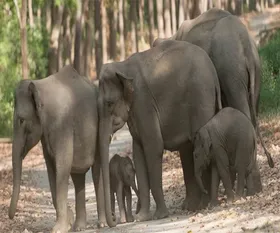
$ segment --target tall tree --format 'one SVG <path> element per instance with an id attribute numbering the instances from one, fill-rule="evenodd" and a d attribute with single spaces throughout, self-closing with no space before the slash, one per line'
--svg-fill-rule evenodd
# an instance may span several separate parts
<path id="1" fill-rule="evenodd" d="M 108 59 L 107 50 L 107 14 L 106 9 L 105 0 L 102 0 L 101 3 L 101 9 L 102 29 L 102 45 L 103 59 L 103 63 L 106 63 Z"/>
<path id="2" fill-rule="evenodd" d="M 170 4 L 169 0 L 164 0 L 164 12 L 165 28 L 165 37 L 170 37 L 171 35 L 171 21 L 170 8 Z"/>
<path id="3" fill-rule="evenodd" d="M 96 69 L 96 76 L 99 77 L 100 70 L 103 63 L 103 53 L 102 49 L 103 45 L 102 44 L 103 40 L 102 35 L 102 28 L 101 9 L 101 1 L 103 0 L 97 0 L 93 1 L 95 2 L 95 51 Z"/>
<path id="4" fill-rule="evenodd" d="M 130 9 L 132 25 L 131 26 L 132 42 L 132 52 L 137 52 L 139 51 L 138 44 L 138 37 L 137 20 L 137 8 L 136 1 L 131 1 L 130 5 L 131 11 Z"/>
<path id="5" fill-rule="evenodd" d="M 85 21 L 86 27 L 86 39 L 84 49 L 85 60 L 84 65 L 85 76 L 90 77 L 90 67 L 92 60 L 91 54 L 93 43 L 92 44 L 93 36 L 92 38 L 93 32 L 93 20 L 94 2 L 91 0 L 89 0 L 88 7 L 87 9 L 85 18 L 86 22 Z"/>
<path id="6" fill-rule="evenodd" d="M 109 44 L 110 58 L 114 60 L 116 59 L 117 52 L 116 49 L 116 41 L 117 31 L 116 33 L 117 27 L 117 18 L 118 6 L 116 6 L 116 1 L 113 0 L 109 6 L 108 5 L 108 10 L 109 36 Z"/>
<path id="7" fill-rule="evenodd" d="M 75 50 L 74 59 L 74 68 L 78 71 L 76 72 L 81 73 L 80 64 L 80 58 L 81 52 L 80 54 L 81 42 L 81 36 L 82 30 L 81 26 L 82 14 L 82 4 L 80 0 L 78 0 L 76 1 L 77 5 L 76 17 L 75 28 L 75 43 L 74 52 Z M 85 4 L 87 3 L 83 1 L 84 5 Z"/>
<path id="8" fill-rule="evenodd" d="M 144 16 L 143 18 L 144 12 L 144 0 L 138 0 L 139 6 L 139 16 L 140 32 L 140 39 L 142 43 L 144 40 Z"/>
<path id="9" fill-rule="evenodd" d="M 156 0 L 157 6 L 157 20 L 158 32 L 158 36 L 159 38 L 163 38 L 164 36 L 164 30 L 163 15 L 163 0 L 158 0 L 157 2 Z"/>
<path id="10" fill-rule="evenodd" d="M 22 65 L 22 73 L 23 79 L 28 79 L 28 62 L 27 58 L 28 56 L 27 37 L 26 23 L 27 13 L 27 0 L 22 0 L 21 11 L 20 13 L 17 0 L 14 0 L 15 5 L 17 10 L 17 14 L 20 27 L 21 43 L 21 47 Z"/>
<path id="11" fill-rule="evenodd" d="M 256 11 L 257 10 L 256 7 L 256 0 L 250 0 L 249 3 L 249 11 Z"/>
<path id="12" fill-rule="evenodd" d="M 28 0 L 28 7 L 29 19 L 29 23 L 31 28 L 34 27 L 34 22 L 33 11 L 32 4 L 32 0 Z"/>
<path id="13" fill-rule="evenodd" d="M 178 21 L 178 25 L 177 27 L 179 28 L 181 24 L 182 24 L 185 19 L 184 10 L 184 0 L 179 0 L 179 12 Z"/>
<path id="14" fill-rule="evenodd" d="M 120 38 L 120 59 L 121 61 L 125 59 L 125 53 L 124 36 L 124 25 L 123 8 L 124 0 L 119 0 L 118 3 L 119 18 L 119 22 Z"/>
<path id="15" fill-rule="evenodd" d="M 170 0 L 171 6 L 171 12 L 172 28 L 172 34 L 176 33 L 177 28 L 176 25 L 176 5 L 174 0 Z"/>
<path id="16" fill-rule="evenodd" d="M 154 10 L 153 1 L 147 1 L 148 3 L 148 9 L 149 15 L 148 20 L 149 36 L 149 42 L 152 47 L 152 44 L 154 40 L 153 31 L 154 33 Z"/>

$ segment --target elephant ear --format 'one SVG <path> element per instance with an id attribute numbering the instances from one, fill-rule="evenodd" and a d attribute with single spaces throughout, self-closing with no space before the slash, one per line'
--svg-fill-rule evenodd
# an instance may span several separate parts
<path id="1" fill-rule="evenodd" d="M 36 115 L 37 115 L 40 120 L 41 118 L 41 112 L 43 105 L 41 101 L 39 92 L 37 88 L 33 82 L 31 82 L 28 87 L 28 91 L 33 103 L 33 105 L 35 109 Z"/>
<path id="2" fill-rule="evenodd" d="M 123 90 L 124 96 L 125 101 L 129 103 L 129 105 L 131 104 L 134 90 L 133 85 L 133 78 L 130 77 L 119 71 L 116 71 L 116 74 L 123 86 Z"/>

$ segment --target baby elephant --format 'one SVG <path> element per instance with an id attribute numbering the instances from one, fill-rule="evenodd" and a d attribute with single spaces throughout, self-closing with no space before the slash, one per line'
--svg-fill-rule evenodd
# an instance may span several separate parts
<path id="1" fill-rule="evenodd" d="M 135 181 L 135 171 L 131 159 L 128 157 L 122 157 L 116 153 L 111 160 L 109 165 L 110 171 L 111 200 L 112 212 L 115 213 L 115 198 L 114 193 L 116 193 L 119 208 L 120 216 L 120 223 L 131 222 L 134 220 L 132 213 L 132 196 L 130 187 L 132 187 L 138 198 L 137 210 L 139 203 L 139 196 Z M 127 206 L 125 206 L 125 197 L 126 199 Z"/>
<path id="2" fill-rule="evenodd" d="M 250 120 L 241 111 L 228 107 L 218 112 L 213 118 L 196 133 L 194 144 L 194 162 L 195 176 L 199 186 L 204 193 L 206 192 L 201 179 L 202 172 L 211 162 L 212 170 L 211 199 L 211 204 L 217 204 L 217 198 L 219 182 L 220 181 L 219 176 L 221 177 L 227 195 L 228 201 L 232 201 L 234 198 L 233 185 L 231 181 L 231 174 L 237 174 L 237 186 L 236 193 L 237 197 L 242 197 L 244 192 L 245 180 L 247 185 L 247 190 L 252 189 L 253 181 L 252 170 L 256 161 L 256 137 L 254 128 Z"/>

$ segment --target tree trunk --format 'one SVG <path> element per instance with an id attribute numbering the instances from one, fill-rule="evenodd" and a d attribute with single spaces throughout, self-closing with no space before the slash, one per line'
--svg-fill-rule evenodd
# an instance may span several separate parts
<path id="1" fill-rule="evenodd" d="M 63 28 L 64 28 L 63 38 L 64 40 L 63 45 L 64 43 L 63 50 L 63 66 L 66 65 L 70 65 L 71 63 L 72 43 L 71 45 L 71 22 L 70 24 L 71 18 L 71 14 L 70 16 L 68 9 L 66 12 L 66 19 L 65 19 Z"/>
<path id="2" fill-rule="evenodd" d="M 239 0 L 241 1 L 236 1 L 235 6 L 236 7 L 235 12 L 236 15 L 239 16 L 243 14 L 243 0 Z"/>
<path id="3" fill-rule="evenodd" d="M 22 65 L 22 71 L 23 79 L 28 79 L 28 62 L 27 58 L 28 58 L 27 32 L 26 28 L 27 4 L 27 0 L 22 0 L 21 13 L 21 24 L 20 22 L 21 28 L 21 47 Z"/>
<path id="4" fill-rule="evenodd" d="M 163 16 L 163 0 L 158 0 L 157 2 L 156 0 L 157 6 L 157 19 L 158 33 L 158 37 L 160 38 L 164 38 L 164 31 Z"/>
<path id="5" fill-rule="evenodd" d="M 123 6 L 124 0 L 119 0 L 118 2 L 119 18 L 120 37 L 120 59 L 122 62 L 125 58 L 125 53 L 124 36 L 124 23 L 123 18 L 124 20 L 123 13 Z"/>
<path id="6" fill-rule="evenodd" d="M 75 41 L 74 54 L 75 52 L 74 59 L 74 67 L 78 73 L 81 73 L 80 64 L 80 57 L 81 37 L 82 30 L 81 26 L 82 14 L 82 4 L 80 0 L 78 0 L 76 1 L 77 5 L 76 19 L 75 26 Z"/>
<path id="7" fill-rule="evenodd" d="M 85 76 L 89 77 L 90 79 L 90 68 L 92 61 L 91 53 L 93 44 L 92 42 L 93 40 L 92 34 L 93 36 L 93 18 L 94 2 L 91 0 L 89 0 L 87 13 L 86 14 L 86 39 L 84 49 L 85 60 L 84 64 L 84 68 Z"/>
<path id="8" fill-rule="evenodd" d="M 57 13 L 52 29 L 50 39 L 49 51 L 48 58 L 49 65 L 48 68 L 48 75 L 50 75 L 58 71 L 58 46 L 60 30 L 62 22 L 64 8 L 64 4 L 59 5 L 61 6 L 57 6 Z"/>
<path id="9" fill-rule="evenodd" d="M 200 1 L 202 0 L 192 0 L 192 8 L 190 12 L 190 19 L 194 19 L 195 18 L 199 15 L 201 14 L 200 5 Z"/>
<path id="10" fill-rule="evenodd" d="M 102 23 L 102 45 L 103 59 L 103 63 L 106 63 L 108 59 L 107 48 L 107 14 L 105 5 L 104 1 L 106 0 L 102 0 L 101 3 L 101 11 L 102 17 L 101 15 Z"/>
<path id="11" fill-rule="evenodd" d="M 179 4 L 179 12 L 178 25 L 177 27 L 179 28 L 181 24 L 182 24 L 185 19 L 184 10 L 184 0 L 178 0 L 180 1 Z"/>
<path id="12" fill-rule="evenodd" d="M 249 11 L 256 11 L 256 0 L 250 0 L 249 3 Z"/>
<path id="13" fill-rule="evenodd" d="M 117 12 L 115 3 L 117 2 L 113 1 L 114 4 L 110 6 L 108 10 L 109 28 L 109 44 L 110 58 L 114 60 L 116 59 L 116 54 L 117 56 L 116 49 L 116 41 L 117 31 L 116 33 L 117 27 Z"/>
<path id="14" fill-rule="evenodd" d="M 144 12 L 144 0 L 138 0 L 139 4 L 139 16 L 140 32 L 140 38 L 141 42 L 144 42 L 144 16 L 143 18 Z"/>
<path id="15" fill-rule="evenodd" d="M 34 27 L 34 23 L 33 12 L 32 4 L 32 0 L 28 0 L 28 6 L 29 20 L 29 24 L 31 28 Z"/>
<path id="16" fill-rule="evenodd" d="M 132 28 L 131 26 L 132 43 L 132 52 L 134 53 L 139 51 L 138 44 L 138 37 L 137 20 L 137 8 L 136 1 L 131 1 L 130 5 L 131 9 L 130 14 L 131 12 Z"/>
<path id="17" fill-rule="evenodd" d="M 170 4 L 169 0 L 164 0 L 165 2 L 164 12 L 165 26 L 165 37 L 170 37 L 171 35 L 171 23 L 170 10 L 170 6 L 169 2 Z"/>
<path id="18" fill-rule="evenodd" d="M 101 9 L 101 1 L 103 0 L 95 0 L 95 51 L 96 69 L 96 76 L 99 77 L 100 70 L 103 63 L 103 53 L 102 49 L 103 45 L 102 44 L 103 40 L 102 35 L 102 28 Z"/>
<path id="19" fill-rule="evenodd" d="M 45 1 L 45 5 L 46 21 L 46 27 L 49 34 L 51 33 L 52 26 L 51 13 L 51 1 Z"/>
<path id="20" fill-rule="evenodd" d="M 153 1 L 148 1 L 148 10 L 149 14 L 147 15 L 149 15 L 148 20 L 149 36 L 149 40 L 150 46 L 152 46 L 154 39 L 153 33 L 154 31 L 154 10 Z"/>
<path id="21" fill-rule="evenodd" d="M 174 0 L 170 0 L 171 8 L 171 12 L 172 28 L 172 34 L 175 34 L 177 30 L 176 23 L 176 7 L 175 2 Z"/>

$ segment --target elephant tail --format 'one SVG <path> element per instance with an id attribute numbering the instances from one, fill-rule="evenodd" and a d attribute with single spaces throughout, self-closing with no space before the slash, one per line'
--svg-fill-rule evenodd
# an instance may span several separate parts
<path id="1" fill-rule="evenodd" d="M 254 101 L 255 97 L 255 76 L 256 72 L 254 63 L 253 62 L 249 63 L 247 60 L 247 65 L 249 73 L 249 84 L 250 82 L 249 91 L 249 96 L 251 108 L 252 108 L 251 111 L 252 122 L 255 127 L 257 136 L 259 137 L 261 144 L 263 148 L 268 161 L 269 166 L 272 168 L 274 167 L 274 162 L 269 152 L 266 148 L 265 144 L 260 133 L 259 125 L 257 120 L 256 113 L 256 106 Z"/>

